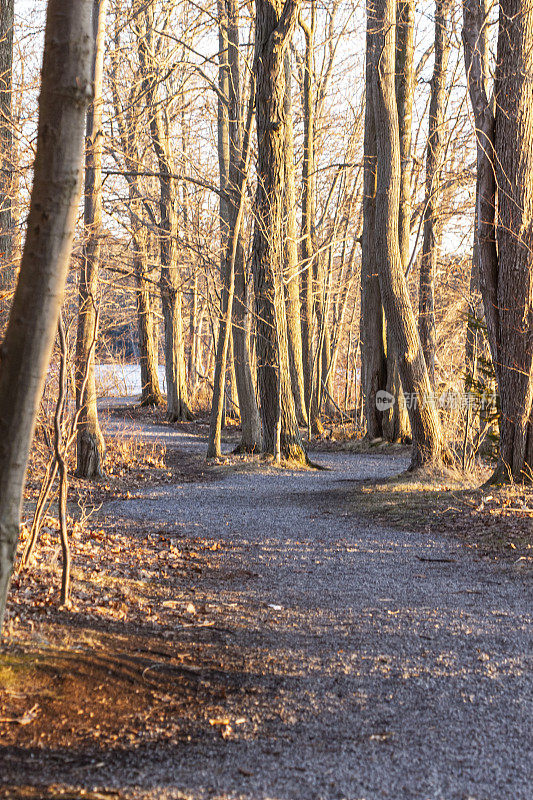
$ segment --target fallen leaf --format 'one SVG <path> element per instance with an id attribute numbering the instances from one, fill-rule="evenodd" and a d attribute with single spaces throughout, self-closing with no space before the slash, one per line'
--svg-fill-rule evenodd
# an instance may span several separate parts
<path id="1" fill-rule="evenodd" d="M 38 704 L 35 704 L 32 708 L 27 711 L 22 717 L 16 718 L 0 718 L 0 722 L 9 723 L 14 723 L 22 725 L 27 725 L 34 721 L 38 714 L 39 714 L 40 708 Z"/>

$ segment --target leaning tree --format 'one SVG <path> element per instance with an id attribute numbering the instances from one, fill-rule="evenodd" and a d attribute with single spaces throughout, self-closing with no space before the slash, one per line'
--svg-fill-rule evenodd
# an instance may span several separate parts
<path id="1" fill-rule="evenodd" d="M 72 0 L 67 5 L 61 0 L 49 0 L 47 10 L 37 146 L 34 168 L 34 178 L 26 238 L 19 277 L 2 350 L 0 366 L 0 631 L 4 620 L 7 595 L 19 534 L 21 505 L 28 459 L 39 402 L 50 357 L 70 258 L 80 192 L 86 108 L 92 94 L 91 63 L 93 49 L 92 28 L 92 0 Z"/>
<path id="2" fill-rule="evenodd" d="M 494 98 L 489 97 L 482 51 L 483 31 L 488 22 L 481 0 L 463 0 L 463 40 L 470 97 L 474 113 L 478 151 L 477 200 L 476 219 L 480 283 L 488 336 L 501 401 L 501 420 L 499 460 L 493 481 L 533 479 L 533 123 L 533 8 L 523 0 L 504 0 L 500 2 Z"/>

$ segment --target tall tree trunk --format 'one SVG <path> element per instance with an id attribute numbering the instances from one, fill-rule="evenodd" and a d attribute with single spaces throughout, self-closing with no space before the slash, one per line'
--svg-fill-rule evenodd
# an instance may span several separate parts
<path id="1" fill-rule="evenodd" d="M 77 473 L 79 477 L 89 478 L 102 477 L 105 446 L 98 419 L 94 364 L 94 341 L 97 336 L 97 306 L 98 274 L 100 265 L 102 224 L 102 165 L 103 143 L 102 113 L 103 107 L 103 69 L 107 0 L 93 0 L 93 34 L 95 42 L 93 66 L 94 100 L 87 114 L 86 133 L 84 226 L 85 236 L 79 285 L 79 307 L 76 352 L 76 404 L 79 411 L 77 437 Z"/>
<path id="2" fill-rule="evenodd" d="M 243 140 L 242 134 L 239 45 L 239 30 L 238 7 L 236 0 L 219 0 L 220 45 L 225 47 L 219 56 L 225 68 L 220 70 L 219 89 L 226 99 L 224 111 L 219 111 L 219 157 L 221 190 L 225 191 L 224 206 L 221 205 L 221 239 L 223 248 L 222 267 L 222 314 L 218 340 L 208 452 L 208 457 L 220 456 L 220 433 L 222 418 L 226 365 L 229 345 L 233 343 L 233 361 L 241 421 L 241 441 L 237 448 L 238 452 L 252 452 L 261 448 L 261 427 L 250 364 L 249 340 L 246 329 L 246 290 L 245 259 L 241 232 L 248 168 L 253 106 L 253 99 L 250 100 Z M 219 97 L 219 109 L 223 104 Z"/>
<path id="3" fill-rule="evenodd" d="M 284 56 L 300 7 L 300 0 L 256 0 L 256 37 L 254 70 L 256 81 L 256 121 L 258 145 L 257 184 L 252 262 L 256 297 L 258 378 L 263 428 L 263 451 L 276 456 L 280 455 L 303 462 L 307 460 L 299 432 L 290 380 L 283 277 L 282 236 L 283 194 L 285 171 L 285 89 Z"/>
<path id="4" fill-rule="evenodd" d="M 154 49 L 154 6 L 141 6 L 136 22 L 143 88 L 149 120 L 152 145 L 157 159 L 160 190 L 160 249 L 161 267 L 160 286 L 165 334 L 165 364 L 167 395 L 167 413 L 170 421 L 191 420 L 192 416 L 188 403 L 182 317 L 182 293 L 178 260 L 177 236 L 178 232 L 177 197 L 169 138 L 166 131 L 158 91 L 158 72 Z"/>
<path id="5" fill-rule="evenodd" d="M 487 342 L 481 331 L 480 324 L 484 317 L 483 301 L 480 297 L 480 265 L 479 218 L 481 194 L 481 188 L 480 184 L 481 170 L 485 154 L 477 140 L 477 161 L 473 250 L 471 266 L 469 300 L 469 311 L 465 341 L 465 359 L 466 367 L 465 392 L 471 392 L 478 359 L 481 348 L 487 349 Z M 489 62 L 489 54 L 488 31 L 487 25 L 482 22 L 487 19 L 488 7 L 488 0 L 479 0 L 479 9 L 481 23 L 475 45 L 479 54 L 478 64 L 480 72 L 479 78 L 484 94 L 488 98 Z M 485 357 L 490 357 L 490 353 L 485 353 Z M 482 424 L 480 414 L 480 425 Z"/>
<path id="6" fill-rule="evenodd" d="M 384 331 L 384 322 L 375 246 L 375 217 L 377 156 L 372 77 L 374 66 L 374 52 L 375 42 L 373 17 L 368 13 L 366 45 L 366 96 L 364 142 L 363 230 L 362 237 L 361 286 L 361 315 L 360 326 L 362 373 L 361 378 L 364 401 L 366 425 L 366 434 L 370 440 L 383 437 L 383 409 L 378 407 L 377 394 L 386 389 L 386 365 Z"/>
<path id="7" fill-rule="evenodd" d="M 112 86 L 114 109 L 124 159 L 128 189 L 128 203 L 133 254 L 133 269 L 136 286 L 136 301 L 140 359 L 141 387 L 141 406 L 163 406 L 164 400 L 160 390 L 158 368 L 158 345 L 155 328 L 154 309 L 155 270 L 150 268 L 148 228 L 143 224 L 143 200 L 139 177 L 136 173 L 141 162 L 139 147 L 139 129 L 141 122 L 138 106 L 138 93 L 134 88 L 128 94 L 125 108 L 119 94 L 119 68 L 118 59 L 121 48 L 120 33 L 121 18 L 117 9 L 115 26 L 115 44 L 112 60 L 113 65 Z"/>
<path id="8" fill-rule="evenodd" d="M 188 366 L 189 386 L 193 402 L 195 397 L 198 385 L 197 358 L 197 354 L 199 346 L 199 327 L 198 314 L 199 310 L 198 297 L 198 276 L 196 268 L 193 266 L 194 272 L 191 283 L 190 315 L 189 320 L 189 334 L 190 344 Z"/>
<path id="9" fill-rule="evenodd" d="M 284 218 L 286 227 L 285 258 L 285 274 L 288 339 L 292 389 L 294 394 L 297 417 L 300 424 L 307 425 L 307 411 L 306 407 L 302 347 L 302 334 L 300 304 L 300 289 L 297 234 L 295 173 L 294 160 L 294 133 L 292 99 L 292 76 L 290 52 L 286 51 L 284 62 L 285 82 L 286 156 L 286 175 L 284 197 Z"/>
<path id="10" fill-rule="evenodd" d="M 156 335 L 153 304 L 154 306 L 155 271 L 150 269 L 146 228 L 138 222 L 139 215 L 142 211 L 138 198 L 137 190 L 130 191 L 130 199 L 133 255 L 133 268 L 136 285 L 136 301 L 140 356 L 141 390 L 140 406 L 160 406 L 164 403 L 159 384 L 158 361 L 158 344 Z"/>
<path id="11" fill-rule="evenodd" d="M 12 206 L 13 202 L 13 167 L 14 163 L 13 152 L 12 97 L 13 37 L 14 13 L 14 0 L 0 0 L 0 325 L 2 329 L 7 320 L 10 294 L 14 283 Z"/>
<path id="12" fill-rule="evenodd" d="M 400 376 L 405 393 L 409 395 L 408 409 L 413 439 L 411 468 L 442 457 L 443 444 L 441 427 L 435 405 L 427 400 L 430 396 L 430 384 L 402 265 L 398 234 L 398 221 L 401 171 L 398 117 L 395 87 L 395 74 L 396 12 L 394 0 L 377 0 L 367 8 L 373 24 L 374 50 L 372 78 L 377 150 L 377 178 L 375 224 L 376 255 L 379 260 L 379 274 L 382 300 L 395 351 L 398 356 Z"/>
<path id="13" fill-rule="evenodd" d="M 262 442 L 261 423 L 252 374 L 250 346 L 247 328 L 248 306 L 247 297 L 246 262 L 243 243 L 241 214 L 244 215 L 245 192 L 248 176 L 253 109 L 251 98 L 243 136 L 242 125 L 240 76 L 241 72 L 239 34 L 239 6 L 237 0 L 226 0 L 228 13 L 229 119 L 229 202 L 230 235 L 226 261 L 234 259 L 235 281 L 235 290 L 232 331 L 233 357 L 241 421 L 241 440 L 235 451 L 242 452 L 260 451 Z M 235 255 L 233 255 L 233 238 L 236 243 Z"/>
<path id="14" fill-rule="evenodd" d="M 412 167 L 411 148 L 414 87 L 414 0 L 399 0 L 396 9 L 396 71 L 395 82 L 398 113 L 400 156 L 400 194 L 398 232 L 402 266 L 405 272 L 408 266 L 410 256 L 411 204 L 411 179 Z M 409 421 L 403 400 L 397 353 L 394 349 L 393 338 L 387 329 L 387 391 L 395 400 L 394 404 L 383 411 L 383 434 L 387 440 L 393 442 L 405 440 L 409 435 Z"/>
<path id="15" fill-rule="evenodd" d="M 500 5 L 495 94 L 497 98 L 495 128 L 497 203 L 497 238 L 499 266 L 497 292 L 497 305 L 499 312 L 499 380 L 501 411 L 499 474 L 509 473 L 516 480 L 533 480 L 533 169 L 533 52 L 531 46 L 533 38 L 533 8 L 524 0 L 502 0 Z"/>
<path id="16" fill-rule="evenodd" d="M 533 125 L 530 87 L 533 73 L 533 56 L 530 45 L 533 29 L 533 11 L 521 0 L 504 0 L 500 6 L 495 95 L 499 99 L 494 108 L 487 96 L 483 29 L 486 23 L 482 1 L 478 0 L 463 0 L 463 36 L 466 68 L 478 142 L 477 212 L 476 217 L 480 284 L 492 358 L 500 395 L 501 417 L 499 458 L 493 481 L 499 482 L 511 479 L 531 481 L 533 473 L 533 263 L 531 256 L 533 185 Z"/>
<path id="17" fill-rule="evenodd" d="M 439 216 L 440 187 L 444 153 L 446 128 L 444 118 L 444 110 L 446 99 L 446 75 L 450 46 L 448 28 L 450 12 L 450 0 L 436 0 L 435 13 L 435 32 L 434 65 L 431 87 L 431 95 L 429 111 L 429 130 L 426 163 L 426 190 L 423 220 L 423 243 L 419 285 L 419 332 L 430 381 L 433 391 L 435 386 L 435 359 L 436 343 L 434 297 L 436 269 L 440 243 L 441 223 Z"/>
<path id="18" fill-rule="evenodd" d="M 412 159 L 411 155 L 412 123 L 414 92 L 414 0 L 398 0 L 396 12 L 397 27 L 396 56 L 396 74 L 395 81 L 398 112 L 400 155 L 400 190 L 399 213 L 399 247 L 404 270 L 408 267 L 410 252 L 411 213 L 412 209 L 411 188 Z"/>
<path id="19" fill-rule="evenodd" d="M 313 328 L 315 308 L 314 288 L 315 284 L 317 250 L 315 225 L 316 209 L 316 180 L 314 147 L 315 131 L 314 52 L 314 38 L 316 14 L 315 5 L 311 5 L 311 19 L 308 25 L 300 15 L 299 23 L 304 33 L 306 45 L 303 72 L 303 121 L 304 131 L 302 181 L 301 278 L 302 302 L 301 307 L 303 362 L 305 393 L 309 427 L 313 433 L 323 433 L 318 405 L 321 365 L 321 353 L 314 353 L 313 342 Z"/>
<path id="20" fill-rule="evenodd" d="M 18 541 L 21 505 L 28 458 L 38 408 L 53 344 L 71 251 L 80 194 L 86 107 L 92 92 L 91 68 L 92 54 L 92 0 L 73 0 L 67 5 L 61 0 L 48 0 L 39 113 L 39 122 L 32 194 L 23 258 L 0 363 L 0 633 L 4 622 L 7 595 Z"/>

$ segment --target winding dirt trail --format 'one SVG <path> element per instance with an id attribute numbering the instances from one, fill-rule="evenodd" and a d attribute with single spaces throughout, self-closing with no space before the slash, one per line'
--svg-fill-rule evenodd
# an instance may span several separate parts
<path id="1" fill-rule="evenodd" d="M 315 453 L 312 457 L 328 471 L 214 469 L 206 480 L 175 485 L 146 485 L 134 498 L 106 503 L 99 511 L 102 528 L 121 533 L 121 548 L 143 546 L 147 555 L 133 584 L 147 610 L 141 624 L 126 635 L 118 623 L 97 626 L 90 616 L 67 618 L 80 652 L 76 669 L 87 677 L 89 703 L 75 713 L 87 715 L 107 688 L 105 675 L 120 674 L 120 683 L 107 708 L 114 704 L 122 732 L 66 747 L 10 749 L 4 767 L 12 787 L 15 773 L 33 787 L 47 785 L 47 793 L 1 793 L 0 797 L 127 798 L 138 800 L 383 800 L 532 800 L 532 776 L 531 582 L 514 569 L 474 560 L 460 543 L 450 538 L 387 530 L 346 512 L 353 481 L 396 474 L 406 466 L 400 457 Z M 167 426 L 124 422 L 111 413 L 107 431 L 167 444 L 196 457 L 205 453 L 205 440 Z M 174 553 L 195 553 L 201 546 L 208 555 L 195 569 L 178 569 Z M 152 540 L 167 547 L 168 560 L 149 559 Z M 92 651 L 82 643 L 92 625 Z M 67 655 L 61 679 L 65 685 L 70 667 Z M 113 642 L 113 659 L 101 644 Z M 156 605 L 165 611 L 162 618 L 152 613 Z"/>
<path id="2" fill-rule="evenodd" d="M 217 569 L 195 581 L 195 604 L 217 600 L 224 624 L 200 632 L 217 657 L 232 652 L 233 668 L 221 707 L 220 735 L 194 739 L 145 763 L 141 758 L 129 778 L 143 797 L 230 798 L 296 800 L 377 800 L 383 798 L 429 800 L 529 800 L 532 796 L 532 681 L 527 649 L 531 644 L 531 583 L 510 569 L 477 562 L 454 540 L 386 530 L 347 515 L 343 508 L 353 480 L 394 474 L 405 466 L 399 458 L 317 453 L 312 456 L 329 470 L 308 472 L 229 473 L 206 484 L 159 487 L 134 500 L 107 504 L 100 512 L 109 519 L 136 519 L 167 530 L 180 539 L 202 536 L 218 548 Z M 169 437 L 183 449 L 205 448 L 205 442 L 155 426 L 134 435 Z"/>

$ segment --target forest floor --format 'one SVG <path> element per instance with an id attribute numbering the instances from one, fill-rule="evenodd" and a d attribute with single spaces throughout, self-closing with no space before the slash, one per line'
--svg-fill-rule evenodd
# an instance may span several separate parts
<path id="1" fill-rule="evenodd" d="M 398 477 L 407 464 L 403 450 L 357 454 L 340 445 L 313 450 L 312 458 L 328 470 L 291 470 L 236 456 L 205 464 L 205 426 L 199 423 L 170 426 L 147 412 L 111 405 L 105 423 L 112 457 L 107 479 L 94 486 L 74 481 L 71 492 L 82 495 L 81 507 L 72 507 L 72 606 L 59 609 L 60 553 L 53 517 L 47 518 L 33 567 L 14 576 L 0 667 L 0 798 L 190 800 L 382 800 L 531 800 L 533 682 L 531 672 L 531 493 L 467 488 L 452 474 Z"/>

